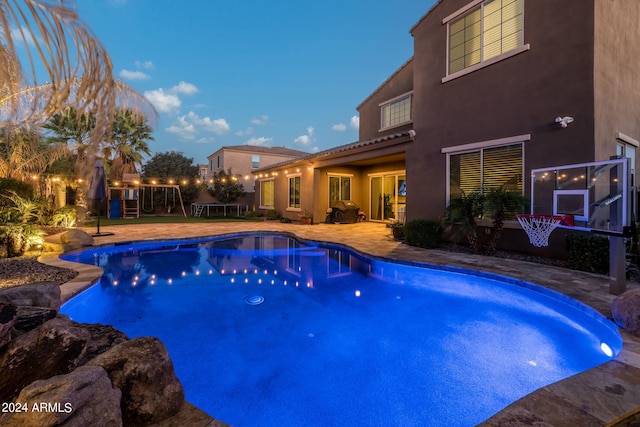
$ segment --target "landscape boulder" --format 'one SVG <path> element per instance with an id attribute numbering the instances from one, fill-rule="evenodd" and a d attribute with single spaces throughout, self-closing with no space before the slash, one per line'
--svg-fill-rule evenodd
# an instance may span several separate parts
<path id="1" fill-rule="evenodd" d="M 86 330 L 90 333 L 91 339 L 87 344 L 84 354 L 77 364 L 83 365 L 100 354 L 104 353 L 111 348 L 129 339 L 124 333 L 109 325 L 95 324 L 80 324 L 76 323 L 76 325 Z"/>
<path id="2" fill-rule="evenodd" d="M 175 374 L 172 362 L 166 349 L 162 342 L 154 337 L 142 337 L 120 343 L 91 360 L 87 365 L 100 366 L 106 370 L 114 386 L 122 390 L 122 408 L 123 426 L 146 426 L 161 421 L 178 413 L 182 408 L 184 401 L 184 389 Z"/>
<path id="3" fill-rule="evenodd" d="M 61 294 L 60 285 L 55 282 L 40 282 L 31 284 L 0 289 L 0 303 L 10 303 L 19 306 L 27 306 L 44 307 L 59 311 L 61 304 Z"/>
<path id="4" fill-rule="evenodd" d="M 13 328 L 17 320 L 17 308 L 14 304 L 8 303 L 0 302 L 0 348 L 1 348 L 10 341 L 11 341 Z"/>
<path id="5" fill-rule="evenodd" d="M 85 347 L 91 336 L 88 331 L 75 325 L 65 316 L 59 316 L 12 340 L 4 347 L 0 349 L 0 371 L 2 375 L 2 381 L 0 381 L 0 402 L 12 402 L 21 389 L 36 380 L 49 378 L 53 376 L 68 373 L 78 366 L 78 362 L 84 353 Z"/>
<path id="6" fill-rule="evenodd" d="M 70 229 L 62 234 L 60 237 L 64 252 L 68 251 L 83 248 L 81 247 L 92 246 L 94 245 L 94 240 L 92 236 L 85 232 L 81 230 L 77 229 Z"/>
<path id="7" fill-rule="evenodd" d="M 120 405 L 121 391 L 113 386 L 105 370 L 96 366 L 82 366 L 68 374 L 55 376 L 49 379 L 35 381 L 23 389 L 14 402 L 27 411 L 14 411 L 0 415 L 0 425 L 20 427 L 38 426 L 43 427 L 62 425 L 69 427 L 103 426 L 108 427 L 117 427 L 122 426 L 122 421 Z"/>
<path id="8" fill-rule="evenodd" d="M 619 327 L 636 336 L 640 336 L 640 288 L 629 290 L 616 297 L 612 304 L 611 310 L 614 321 Z"/>

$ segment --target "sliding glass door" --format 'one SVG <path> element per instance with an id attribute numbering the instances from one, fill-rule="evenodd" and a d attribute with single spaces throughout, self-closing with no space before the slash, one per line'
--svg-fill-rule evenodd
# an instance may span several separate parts
<path id="1" fill-rule="evenodd" d="M 373 221 L 405 221 L 406 195 L 406 175 L 404 171 L 400 172 L 370 175 L 370 206 L 369 219 Z"/>

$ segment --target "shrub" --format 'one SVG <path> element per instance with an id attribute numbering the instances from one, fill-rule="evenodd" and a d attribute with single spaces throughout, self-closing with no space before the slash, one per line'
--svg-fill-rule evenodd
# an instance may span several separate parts
<path id="1" fill-rule="evenodd" d="M 22 256 L 25 252 L 33 247 L 41 246 L 44 242 L 44 238 L 43 237 L 45 233 L 35 226 L 30 224 L 8 224 L 0 227 L 0 242 L 4 248 L 5 256 L 8 258 Z"/>
<path id="2" fill-rule="evenodd" d="M 265 214 L 266 219 L 271 220 L 277 220 L 281 218 L 281 216 L 279 212 L 274 209 L 269 209 L 271 210 L 267 210 Z"/>
<path id="3" fill-rule="evenodd" d="M 420 219 L 408 221 L 404 228 L 404 233 L 405 241 L 408 245 L 431 249 L 433 248 L 437 248 L 440 242 L 440 235 L 442 230 L 439 223 L 440 222 Z"/>
<path id="4" fill-rule="evenodd" d="M 246 212 L 245 215 L 246 218 L 257 218 L 259 216 L 257 211 L 250 210 Z"/>
<path id="5" fill-rule="evenodd" d="M 572 269 L 601 274 L 608 274 L 609 270 L 609 243 L 607 238 L 596 235 L 568 234 L 566 238 L 568 254 L 567 267 Z"/>
<path id="6" fill-rule="evenodd" d="M 74 206 L 65 206 L 55 211 L 53 215 L 52 222 L 55 227 L 59 227 L 70 228 L 75 226 L 77 219 L 77 212 Z"/>
<path id="7" fill-rule="evenodd" d="M 292 223 L 292 220 L 289 218 L 285 217 L 281 217 L 280 220 L 281 223 Z"/>

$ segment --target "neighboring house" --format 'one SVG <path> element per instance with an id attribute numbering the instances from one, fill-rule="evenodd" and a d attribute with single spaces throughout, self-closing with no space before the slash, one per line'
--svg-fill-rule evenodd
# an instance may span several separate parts
<path id="1" fill-rule="evenodd" d="M 199 172 L 199 177 L 202 182 L 207 182 L 207 181 L 209 174 L 209 169 L 207 164 L 197 164 L 197 165 Z"/>
<path id="2" fill-rule="evenodd" d="M 618 155 L 629 157 L 634 170 L 640 142 L 640 29 L 640 0 L 440 0 L 410 29 L 414 40 L 414 56 L 360 105 L 360 141 L 291 162 L 257 170 L 261 207 L 277 209 L 293 219 L 300 209 L 313 211 L 315 222 L 324 220 L 325 211 L 335 199 L 353 199 L 371 220 L 401 219 L 406 208 L 406 219 L 439 219 L 450 199 L 479 188 L 507 188 L 529 195 L 531 169 L 602 160 Z M 554 119 L 569 116 L 575 120 L 565 128 Z"/>
<path id="3" fill-rule="evenodd" d="M 245 145 L 227 146 L 221 148 L 207 157 L 208 161 L 208 171 L 207 182 L 210 182 L 214 174 L 223 171 L 227 172 L 230 168 L 233 174 L 241 176 L 245 191 L 251 193 L 255 191 L 254 186 L 254 179 L 252 172 L 260 168 L 296 158 L 308 155 L 308 153 L 283 147 L 268 147 Z"/>

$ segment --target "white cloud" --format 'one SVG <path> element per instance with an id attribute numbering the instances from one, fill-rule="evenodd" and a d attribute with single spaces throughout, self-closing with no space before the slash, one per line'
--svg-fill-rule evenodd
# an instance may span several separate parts
<path id="1" fill-rule="evenodd" d="M 146 80 L 151 79 L 149 75 L 141 71 L 132 71 L 124 69 L 120 71 L 119 76 L 125 79 L 130 80 Z"/>
<path id="2" fill-rule="evenodd" d="M 273 140 L 273 138 L 260 137 L 256 138 L 257 137 L 252 137 L 244 143 L 246 144 L 244 145 L 263 146 L 270 146 L 270 144 Z"/>
<path id="3" fill-rule="evenodd" d="M 269 117 L 266 115 L 261 115 L 261 117 L 259 118 L 253 118 L 251 121 L 252 124 L 259 125 L 266 125 L 269 121 Z"/>
<path id="4" fill-rule="evenodd" d="M 249 127 L 244 130 L 238 130 L 235 134 L 235 135 L 240 136 L 247 136 L 252 134 L 253 132 L 253 128 L 251 127 Z"/>
<path id="5" fill-rule="evenodd" d="M 345 132 L 347 129 L 352 130 L 359 130 L 359 116 L 353 116 L 350 120 L 348 125 L 341 123 L 333 125 L 331 129 L 334 131 L 341 132 Z"/>
<path id="6" fill-rule="evenodd" d="M 314 127 L 311 126 L 307 127 L 307 134 L 299 136 L 293 140 L 295 144 L 304 146 L 305 148 L 314 143 L 315 141 L 315 132 Z"/>
<path id="7" fill-rule="evenodd" d="M 177 95 L 169 93 L 165 93 L 163 89 L 160 88 L 158 89 L 144 92 L 144 96 L 150 101 L 159 112 L 176 113 L 180 110 L 181 102 Z"/>
<path id="8" fill-rule="evenodd" d="M 22 33 L 19 28 L 13 27 L 10 31 L 10 35 L 11 39 L 15 42 L 22 42 L 31 46 L 35 46 L 33 35 L 30 33 L 28 28 L 22 25 Z M 42 39 L 38 36 L 37 39 L 42 44 Z"/>
<path id="9" fill-rule="evenodd" d="M 192 95 L 200 91 L 195 85 L 182 81 L 179 84 L 174 86 L 166 91 L 162 88 L 144 92 L 144 96 L 150 101 L 159 112 L 172 113 L 178 113 L 182 103 L 178 95 Z"/>
<path id="10" fill-rule="evenodd" d="M 349 123 L 349 128 L 353 130 L 359 130 L 360 120 L 359 116 L 352 116 Z"/>
<path id="11" fill-rule="evenodd" d="M 200 118 L 197 114 L 192 111 L 185 115 L 177 118 L 175 122 L 169 127 L 165 129 L 167 132 L 175 134 L 182 140 L 189 141 L 196 139 L 198 137 L 200 132 L 210 132 L 219 135 L 223 135 L 227 133 L 231 130 L 229 123 L 224 118 L 214 119 L 207 117 Z M 206 140 L 207 137 L 200 137 L 198 141 Z"/>
<path id="12" fill-rule="evenodd" d="M 198 92 L 199 92 L 199 90 L 195 85 L 182 81 L 179 84 L 175 86 L 170 89 L 169 90 L 170 93 L 177 94 L 192 95 Z"/>
<path id="13" fill-rule="evenodd" d="M 155 69 L 155 67 L 152 61 L 135 61 L 135 65 L 137 68 L 150 70 Z"/>

